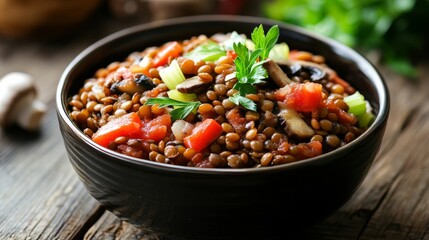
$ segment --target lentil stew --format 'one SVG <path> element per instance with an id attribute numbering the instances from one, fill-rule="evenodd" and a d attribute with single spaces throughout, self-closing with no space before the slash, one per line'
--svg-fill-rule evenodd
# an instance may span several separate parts
<path id="1" fill-rule="evenodd" d="M 365 131 L 373 118 L 371 107 L 352 86 L 325 63 L 325 57 L 294 49 L 290 51 L 286 43 L 276 43 L 266 59 L 258 58 L 253 62 L 265 70 L 262 80 L 251 85 L 255 88 L 244 94 L 238 86 L 241 82 L 236 61 L 241 57 L 236 47 L 240 41 L 250 54 L 258 50 L 255 42 L 243 35 L 235 32 L 216 34 L 211 36 L 201 35 L 184 40 L 168 42 L 160 46 L 154 46 L 130 53 L 124 61 L 117 61 L 97 70 L 92 78 L 87 79 L 80 91 L 69 99 L 70 118 L 85 134 L 99 144 L 112 150 L 130 156 L 168 164 L 196 167 L 217 168 L 239 168 L 262 167 L 284 164 L 317 156 L 334 150 L 352 141 Z M 164 101 L 153 102 L 153 98 Z"/>

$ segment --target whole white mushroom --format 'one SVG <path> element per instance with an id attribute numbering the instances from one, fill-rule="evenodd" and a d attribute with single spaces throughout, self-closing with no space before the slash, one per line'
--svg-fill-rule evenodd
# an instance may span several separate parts
<path id="1" fill-rule="evenodd" d="M 32 76 L 21 72 L 12 72 L 7 74 L 0 79 L 0 126 L 4 128 L 8 127 L 14 124 L 18 125 L 24 129 L 32 131 L 37 130 L 41 124 L 41 120 L 47 110 L 46 105 L 36 99 L 37 93 Z"/>

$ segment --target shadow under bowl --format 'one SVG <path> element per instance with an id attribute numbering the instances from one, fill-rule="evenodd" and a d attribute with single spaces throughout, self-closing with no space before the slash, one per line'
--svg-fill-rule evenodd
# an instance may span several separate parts
<path id="1" fill-rule="evenodd" d="M 337 42 L 286 24 L 262 18 L 237 16 L 220 16 L 213 15 L 188 17 L 135 26 L 113 34 L 91 45 L 73 60 L 62 75 L 57 91 L 57 110 L 61 133 L 71 163 L 89 193 L 107 209 L 122 219 L 140 227 L 155 231 L 162 237 L 176 239 L 228 239 L 281 238 L 290 231 L 310 225 L 330 215 L 347 201 L 364 179 L 378 151 L 384 133 L 389 111 L 389 95 L 384 80 L 372 64 L 355 51 Z M 277 24 L 280 29 L 279 42 L 285 42 L 293 49 L 305 50 L 325 57 L 328 65 L 364 95 L 371 104 L 376 115 L 375 120 L 368 130 L 352 142 L 343 147 L 321 156 L 285 165 L 250 169 L 205 169 L 168 165 L 125 156 L 99 146 L 89 138 L 70 120 L 68 110 L 68 99 L 82 87 L 84 80 L 92 76 L 98 68 L 103 67 L 114 61 L 120 61 L 134 51 L 140 51 L 147 47 L 157 45 L 173 40 L 181 40 L 202 34 L 209 36 L 219 32 L 236 32 L 250 34 L 261 23 L 265 29 Z"/>

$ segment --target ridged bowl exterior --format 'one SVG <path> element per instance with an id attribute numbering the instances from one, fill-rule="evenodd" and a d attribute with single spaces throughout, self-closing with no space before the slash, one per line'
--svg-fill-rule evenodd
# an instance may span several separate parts
<path id="1" fill-rule="evenodd" d="M 281 23 L 259 18 L 224 16 L 198 16 L 153 23 L 134 27 L 112 35 L 94 44 L 77 56 L 64 72 L 57 89 L 57 111 L 61 131 L 70 161 L 89 193 L 106 208 L 122 219 L 135 225 L 156 231 L 162 237 L 176 239 L 227 239 L 282 238 L 288 231 L 307 226 L 326 217 L 345 203 L 364 179 L 378 151 L 384 133 L 389 111 L 389 95 L 383 79 L 374 67 L 358 53 L 334 41 L 308 33 L 298 28 Z M 317 53 L 325 56 L 329 64 L 370 100 L 377 114 L 376 119 L 368 131 L 346 146 L 322 156 L 287 165 L 255 169 L 201 169 L 167 165 L 124 156 L 99 146 L 86 137 L 68 118 L 67 99 L 83 85 L 83 81 L 94 73 L 97 68 L 105 66 L 112 61 L 124 59 L 129 53 L 169 41 L 185 39 L 198 34 L 211 35 L 218 32 L 232 32 L 249 33 L 261 23 L 267 28 L 275 24 L 280 26 L 280 41 L 286 41 L 290 47 Z"/>

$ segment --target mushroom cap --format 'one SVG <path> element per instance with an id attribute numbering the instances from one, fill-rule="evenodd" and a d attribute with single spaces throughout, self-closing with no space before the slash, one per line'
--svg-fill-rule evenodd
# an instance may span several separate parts
<path id="1" fill-rule="evenodd" d="M 12 72 L 7 74 L 0 79 L 0 127 L 6 127 L 13 123 L 15 118 L 13 109 L 14 109 L 17 103 L 19 103 L 21 97 L 26 96 L 32 95 L 35 97 L 37 92 L 36 91 L 33 78 L 29 75 L 25 73 L 19 72 Z"/>

